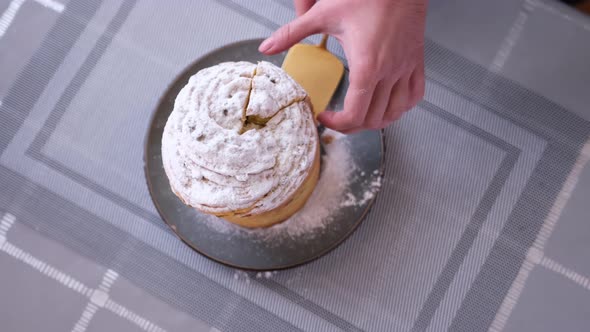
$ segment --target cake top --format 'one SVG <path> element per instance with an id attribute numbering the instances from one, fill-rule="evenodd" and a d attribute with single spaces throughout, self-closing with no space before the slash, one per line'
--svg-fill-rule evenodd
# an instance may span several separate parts
<path id="1" fill-rule="evenodd" d="M 318 143 L 318 139 L 312 112 L 305 91 L 286 72 L 270 63 L 226 62 L 202 70 L 192 76 L 176 98 L 173 110 L 166 124 L 162 140 L 162 154 L 164 166 L 173 190 L 187 204 L 203 211 L 218 214 L 234 211 L 248 211 L 252 213 L 261 213 L 278 207 L 297 190 L 308 174 L 314 160 Z"/>

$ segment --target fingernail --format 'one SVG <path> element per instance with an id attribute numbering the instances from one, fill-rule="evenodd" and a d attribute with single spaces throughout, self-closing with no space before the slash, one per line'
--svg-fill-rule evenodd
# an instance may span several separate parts
<path id="1" fill-rule="evenodd" d="M 270 37 L 268 38 L 262 42 L 262 43 L 259 47 L 259 51 L 263 53 L 268 51 L 272 48 L 273 44 L 273 40 L 272 37 Z"/>

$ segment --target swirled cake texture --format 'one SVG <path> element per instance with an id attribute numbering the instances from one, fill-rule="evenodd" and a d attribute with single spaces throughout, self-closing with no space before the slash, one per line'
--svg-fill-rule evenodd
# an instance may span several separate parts
<path id="1" fill-rule="evenodd" d="M 163 164 L 173 192 L 186 204 L 204 212 L 231 219 L 250 217 L 277 209 L 294 200 L 306 180 L 316 177 L 319 170 L 319 147 L 317 131 L 310 103 L 305 91 L 286 72 L 270 63 L 226 62 L 201 70 L 192 76 L 176 98 L 173 109 L 165 126 L 162 141 L 162 152 Z M 270 224 L 280 221 L 274 219 Z"/>

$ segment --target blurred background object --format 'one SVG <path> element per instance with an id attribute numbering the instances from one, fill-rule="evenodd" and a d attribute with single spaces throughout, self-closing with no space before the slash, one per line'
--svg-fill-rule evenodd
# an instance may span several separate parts
<path id="1" fill-rule="evenodd" d="M 575 7 L 579 10 L 588 14 L 590 14 L 590 0 L 560 0 L 565 3 L 566 3 Z"/>

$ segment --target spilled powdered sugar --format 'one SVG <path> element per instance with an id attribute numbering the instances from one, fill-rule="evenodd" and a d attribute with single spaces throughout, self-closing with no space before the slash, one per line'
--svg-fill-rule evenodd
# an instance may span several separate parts
<path id="1" fill-rule="evenodd" d="M 327 142 L 324 145 L 325 153 L 322 157 L 322 168 L 319 180 L 314 191 L 303 208 L 287 220 L 281 223 L 268 228 L 256 229 L 246 229 L 211 215 L 207 215 L 204 220 L 210 228 L 218 232 L 231 235 L 246 235 L 258 240 L 268 241 L 279 240 L 284 237 L 297 238 L 305 236 L 312 237 L 325 229 L 334 220 L 341 208 L 356 206 L 361 206 L 369 202 L 375 195 L 381 184 L 381 179 L 377 170 L 364 185 L 369 190 L 359 193 L 353 193 L 349 192 L 349 186 L 360 173 L 354 163 L 346 136 L 330 130 L 325 130 L 322 136 L 322 141 Z"/>
<path id="2" fill-rule="evenodd" d="M 353 194 L 349 192 L 346 193 L 346 200 L 341 202 L 340 207 L 361 206 L 367 204 L 370 200 L 374 198 L 376 194 L 379 190 L 381 186 L 381 177 L 378 177 L 371 180 L 368 184 L 368 189 L 364 192 L 358 197 Z M 376 171 L 372 174 L 378 175 L 378 171 Z M 364 175 L 363 171 L 360 175 Z"/>
<path id="3" fill-rule="evenodd" d="M 235 270 L 233 277 L 234 279 L 239 281 L 242 280 L 246 282 L 246 284 L 250 284 L 250 280 L 251 278 L 262 279 L 270 279 L 279 273 L 277 271 L 253 272 L 248 272 L 239 270 Z"/>

